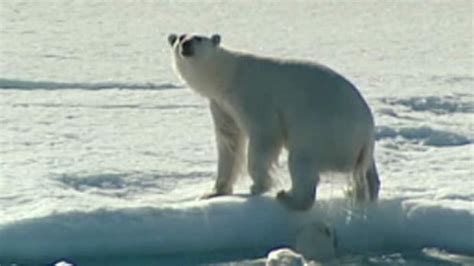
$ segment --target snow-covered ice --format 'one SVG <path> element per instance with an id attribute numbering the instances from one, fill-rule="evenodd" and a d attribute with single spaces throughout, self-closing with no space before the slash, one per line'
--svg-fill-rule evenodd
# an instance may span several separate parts
<path id="1" fill-rule="evenodd" d="M 0 6 L 0 265 L 46 263 L 92 265 L 149 265 L 230 264 L 234 262 L 261 265 L 261 260 L 270 250 L 291 245 L 301 225 L 318 220 L 335 227 L 338 243 L 338 255 L 333 264 L 403 265 L 474 264 L 474 118 L 473 5 L 471 1 L 423 1 L 389 2 L 378 1 L 340 2 L 231 2 L 105 1 L 1 1 Z M 249 178 L 244 176 L 239 182 L 236 196 L 197 201 L 198 197 L 213 186 L 216 160 L 213 131 L 206 102 L 183 85 L 172 71 L 167 36 L 171 32 L 221 33 L 224 44 L 268 55 L 314 60 L 330 66 L 348 77 L 362 92 L 373 110 L 377 126 L 376 156 L 382 181 L 381 200 L 372 206 L 356 206 L 343 197 L 344 179 L 337 176 L 323 177 L 315 207 L 309 213 L 288 212 L 273 199 L 276 190 L 289 184 L 284 155 L 276 172 L 278 188 L 263 197 L 248 197 Z"/>

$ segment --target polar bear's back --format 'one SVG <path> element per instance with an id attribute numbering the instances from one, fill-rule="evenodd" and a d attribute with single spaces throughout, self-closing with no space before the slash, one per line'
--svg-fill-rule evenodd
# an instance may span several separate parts
<path id="1" fill-rule="evenodd" d="M 242 106 L 256 109 L 248 111 L 250 114 L 261 113 L 278 113 L 287 132 L 289 145 L 327 151 L 336 149 L 338 152 L 326 152 L 320 162 L 329 162 L 327 168 L 350 168 L 354 163 L 362 146 L 373 141 L 374 123 L 370 109 L 354 85 L 338 73 L 324 66 L 315 63 L 300 61 L 283 60 L 259 57 L 251 55 L 245 55 L 240 58 L 234 81 Z M 354 145 L 361 145 L 355 149 Z M 344 154 L 348 156 L 340 156 Z"/>
<path id="2" fill-rule="evenodd" d="M 283 60 L 246 55 L 241 57 L 237 71 L 233 84 L 240 90 L 248 90 L 252 97 L 262 97 L 273 98 L 280 103 L 286 103 L 293 108 L 298 107 L 305 109 L 305 114 L 313 110 L 319 115 L 323 117 L 332 116 L 335 114 L 345 115 L 349 117 L 359 115 L 356 110 L 361 111 L 360 115 L 366 117 L 370 112 L 369 108 L 358 91 L 349 81 L 339 74 L 326 66 L 310 62 L 291 60 Z M 296 106 L 293 102 L 297 102 Z M 246 97 L 247 100 L 251 97 Z"/>

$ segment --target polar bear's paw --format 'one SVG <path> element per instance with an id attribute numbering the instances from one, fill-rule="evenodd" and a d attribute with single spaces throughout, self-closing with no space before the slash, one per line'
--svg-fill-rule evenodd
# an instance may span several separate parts
<path id="1" fill-rule="evenodd" d="M 290 209 L 295 210 L 302 211 L 307 210 L 312 207 L 314 201 L 312 197 L 303 198 L 299 198 L 299 199 L 293 196 L 291 192 L 287 192 L 282 190 L 283 191 L 278 192 L 277 197 L 276 195 L 277 200 L 283 204 L 286 207 Z"/>
<path id="2" fill-rule="evenodd" d="M 252 195 L 259 195 L 269 191 L 272 185 L 270 180 L 267 182 L 255 183 L 250 187 L 250 191 Z"/>
<path id="3" fill-rule="evenodd" d="M 199 198 L 199 199 L 203 200 L 212 198 L 221 196 L 230 195 L 232 194 L 232 191 L 229 192 L 229 191 L 222 192 L 216 191 L 215 190 L 207 193 L 206 193 Z"/>

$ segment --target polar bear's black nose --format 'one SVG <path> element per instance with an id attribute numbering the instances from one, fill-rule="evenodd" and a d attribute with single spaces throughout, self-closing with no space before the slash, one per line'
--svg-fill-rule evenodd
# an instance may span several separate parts
<path id="1" fill-rule="evenodd" d="M 184 56 L 192 56 L 193 54 L 191 42 L 190 40 L 186 40 L 188 41 L 184 41 L 181 46 L 181 54 Z"/>

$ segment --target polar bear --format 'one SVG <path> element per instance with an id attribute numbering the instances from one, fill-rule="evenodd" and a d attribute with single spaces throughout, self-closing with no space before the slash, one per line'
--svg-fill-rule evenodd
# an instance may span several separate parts
<path id="1" fill-rule="evenodd" d="M 344 77 L 327 67 L 319 64 L 303 61 L 269 58 L 229 49 L 220 45 L 221 37 L 216 34 L 209 37 L 192 34 L 177 35 L 172 33 L 167 39 L 172 48 L 174 70 L 194 90 L 208 99 L 215 128 L 218 156 L 217 179 L 213 191 L 203 198 L 232 194 L 234 183 L 247 153 L 247 167 L 253 183 L 250 189 L 252 194 L 256 195 L 268 191 L 272 184 L 270 171 L 282 148 L 287 148 L 289 156 L 288 161 L 292 185 L 290 191 L 280 191 L 276 198 L 291 209 L 304 210 L 311 207 L 316 196 L 316 189 L 321 173 L 331 171 L 351 173 L 353 178 L 351 195 L 360 201 L 377 200 L 380 183 L 373 157 L 374 145 L 374 122 L 370 109 L 357 89 Z"/>

